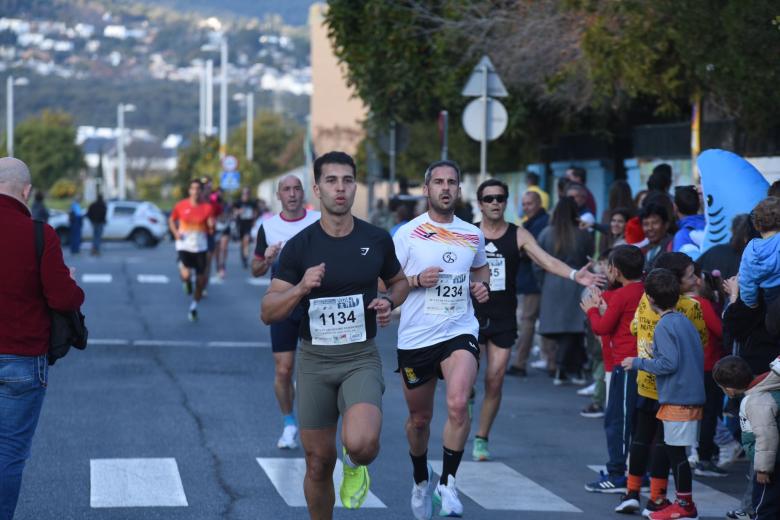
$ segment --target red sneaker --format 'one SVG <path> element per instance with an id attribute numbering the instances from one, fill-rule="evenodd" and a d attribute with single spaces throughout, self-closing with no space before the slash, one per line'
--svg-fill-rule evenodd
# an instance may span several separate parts
<path id="1" fill-rule="evenodd" d="M 672 504 L 672 502 L 666 498 L 662 498 L 660 499 L 652 500 L 648 500 L 645 508 L 642 512 L 642 516 L 649 518 L 652 513 L 658 512 L 664 509 Z"/>
<path id="2" fill-rule="evenodd" d="M 698 513 L 694 503 L 685 501 L 677 500 L 676 501 L 663 509 L 662 510 L 651 513 L 649 517 L 652 520 L 672 520 L 689 518 L 687 519 L 698 519 Z"/>

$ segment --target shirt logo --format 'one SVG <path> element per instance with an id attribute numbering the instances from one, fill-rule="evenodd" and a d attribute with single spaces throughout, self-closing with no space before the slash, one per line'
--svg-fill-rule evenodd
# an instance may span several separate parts
<path id="1" fill-rule="evenodd" d="M 485 250 L 486 252 L 491 253 L 495 253 L 499 250 L 498 249 L 493 242 L 490 242 L 486 245 Z"/>
<path id="2" fill-rule="evenodd" d="M 444 262 L 449 264 L 453 263 L 457 260 L 457 256 L 455 253 L 451 252 L 445 252 L 442 257 L 442 258 Z"/>
<path id="3" fill-rule="evenodd" d="M 360 248 L 361 254 L 362 256 L 366 256 L 370 248 L 368 247 L 362 247 Z"/>

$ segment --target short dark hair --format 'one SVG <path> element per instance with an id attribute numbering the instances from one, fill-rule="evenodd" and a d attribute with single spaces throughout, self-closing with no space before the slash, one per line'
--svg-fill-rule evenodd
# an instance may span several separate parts
<path id="1" fill-rule="evenodd" d="M 583 184 L 575 182 L 569 182 L 566 187 L 566 192 L 573 190 L 578 192 L 581 194 L 586 195 L 587 193 L 587 189 Z"/>
<path id="2" fill-rule="evenodd" d="M 672 184 L 672 169 L 670 165 L 665 163 L 663 163 L 654 167 L 654 168 L 647 182 L 648 190 L 655 190 L 664 192 L 668 192 Z"/>
<path id="3" fill-rule="evenodd" d="M 750 385 L 753 379 L 753 375 L 749 365 L 743 358 L 736 356 L 730 355 L 722 358 L 713 366 L 712 376 L 715 382 L 720 386 L 737 390 L 746 390 Z"/>
<path id="4" fill-rule="evenodd" d="M 319 183 L 322 173 L 322 167 L 326 164 L 338 164 L 350 166 L 353 174 L 356 178 L 356 166 L 353 158 L 347 153 L 339 151 L 330 151 L 318 157 L 314 162 L 313 166 L 315 183 Z"/>
<path id="5" fill-rule="evenodd" d="M 668 270 L 674 274 L 677 278 L 678 282 L 681 281 L 688 267 L 694 264 L 693 260 L 687 254 L 680 252 L 663 252 L 656 257 L 652 266 L 654 269 L 658 268 Z"/>
<path id="6" fill-rule="evenodd" d="M 638 247 L 630 245 L 619 245 L 612 248 L 609 254 L 608 263 L 613 266 L 628 280 L 635 280 L 640 278 L 643 272 L 645 260 L 643 253 Z"/>
<path id="7" fill-rule="evenodd" d="M 507 184 L 497 179 L 488 179 L 479 185 L 477 192 L 477 200 L 481 201 L 484 189 L 493 186 L 497 186 L 502 188 L 506 197 L 510 196 L 509 195 L 509 190 Z"/>
<path id="8" fill-rule="evenodd" d="M 770 186 L 768 190 L 767 195 L 768 196 L 780 197 L 780 180 L 778 180 L 773 182 Z"/>
<path id="9" fill-rule="evenodd" d="M 193 178 L 189 181 L 188 186 L 188 187 L 195 183 L 197 183 L 198 184 L 200 189 L 203 189 L 203 182 L 201 179 L 197 178 Z"/>
<path id="10" fill-rule="evenodd" d="M 669 215 L 666 207 L 660 204 L 654 202 L 650 202 L 645 204 L 641 209 L 639 213 L 640 221 L 655 215 L 662 219 L 662 221 L 668 223 L 669 221 Z"/>
<path id="11" fill-rule="evenodd" d="M 527 172 L 526 175 L 526 184 L 529 185 L 538 185 L 540 181 L 540 177 L 537 173 L 533 172 Z"/>
<path id="12" fill-rule="evenodd" d="M 583 167 L 571 165 L 567 170 L 572 172 L 573 175 L 579 179 L 582 184 L 586 183 L 587 179 L 587 171 Z"/>
<path id="13" fill-rule="evenodd" d="M 776 230 L 780 230 L 780 197 L 767 197 L 757 204 L 751 213 L 751 221 L 758 232 L 767 232 Z"/>
<path id="14" fill-rule="evenodd" d="M 458 183 L 460 184 L 461 175 L 461 171 L 459 165 L 455 161 L 447 160 L 440 160 L 432 163 L 428 166 L 425 172 L 424 177 L 424 183 L 427 185 L 430 181 L 433 170 L 439 167 L 445 166 L 450 167 L 454 169 L 457 175 L 458 179 Z"/>
<path id="15" fill-rule="evenodd" d="M 662 268 L 654 268 L 648 275 L 645 280 L 644 286 L 646 295 L 653 300 L 654 305 L 662 310 L 667 310 L 675 307 L 680 297 L 680 284 L 677 276 L 672 271 Z"/>
<path id="16" fill-rule="evenodd" d="M 695 215 L 698 213 L 700 206 L 700 198 L 695 186 L 677 186 L 675 189 L 674 202 L 679 212 L 684 215 Z"/>

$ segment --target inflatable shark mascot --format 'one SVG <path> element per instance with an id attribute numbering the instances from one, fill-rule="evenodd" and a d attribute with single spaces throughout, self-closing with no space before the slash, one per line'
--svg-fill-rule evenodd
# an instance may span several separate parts
<path id="1" fill-rule="evenodd" d="M 727 243 L 731 237 L 731 224 L 734 217 L 739 214 L 749 214 L 758 203 L 765 198 L 769 186 L 768 182 L 756 168 L 741 157 L 731 152 L 718 149 L 710 149 L 700 154 L 697 163 L 700 173 L 706 223 L 703 240 L 699 255 L 715 245 Z"/>

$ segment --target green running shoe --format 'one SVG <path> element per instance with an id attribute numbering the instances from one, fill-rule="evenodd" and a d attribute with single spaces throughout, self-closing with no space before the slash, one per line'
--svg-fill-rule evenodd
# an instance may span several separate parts
<path id="1" fill-rule="evenodd" d="M 343 506 L 348 509 L 357 509 L 363 504 L 368 494 L 370 483 L 370 479 L 367 466 L 359 466 L 355 468 L 351 467 L 343 460 L 343 478 L 340 489 L 340 496 Z M 346 459 L 346 449 L 343 447 L 343 458 Z"/>
<path id="2" fill-rule="evenodd" d="M 488 448 L 488 441 L 484 439 L 480 438 L 475 438 L 473 445 L 472 457 L 474 461 L 486 461 L 490 460 L 490 454 Z"/>

